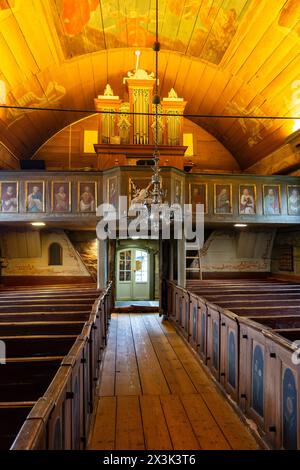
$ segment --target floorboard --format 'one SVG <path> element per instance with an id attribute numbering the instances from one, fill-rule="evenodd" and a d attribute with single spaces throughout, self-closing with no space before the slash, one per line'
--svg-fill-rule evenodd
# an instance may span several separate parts
<path id="1" fill-rule="evenodd" d="M 113 314 L 111 322 L 108 343 L 105 354 L 101 381 L 98 392 L 98 402 L 95 414 L 94 424 L 89 441 L 89 449 L 120 450 L 199 450 L 259 449 L 259 446 L 253 436 L 220 392 L 189 348 L 170 323 L 164 322 L 155 314 Z"/>

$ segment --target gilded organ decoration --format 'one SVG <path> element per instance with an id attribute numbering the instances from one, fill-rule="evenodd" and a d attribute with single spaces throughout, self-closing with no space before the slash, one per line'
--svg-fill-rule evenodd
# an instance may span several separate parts
<path id="1" fill-rule="evenodd" d="M 135 69 L 127 73 L 123 80 L 125 86 L 128 93 L 128 102 L 122 101 L 119 96 L 115 96 L 110 84 L 106 85 L 103 95 L 99 95 L 95 100 L 95 106 L 98 112 L 104 111 L 100 116 L 99 144 L 146 145 L 150 145 L 155 143 L 156 137 L 159 145 L 179 146 L 182 145 L 183 135 L 182 125 L 183 121 L 183 115 L 186 103 L 183 99 L 179 97 L 173 87 L 169 92 L 168 96 L 162 99 L 161 104 L 157 105 L 157 123 L 155 114 L 156 110 L 156 106 L 152 102 L 156 80 L 153 72 L 148 72 L 140 67 L 140 51 L 135 51 L 136 58 Z M 137 114 L 132 115 L 133 112 Z"/>

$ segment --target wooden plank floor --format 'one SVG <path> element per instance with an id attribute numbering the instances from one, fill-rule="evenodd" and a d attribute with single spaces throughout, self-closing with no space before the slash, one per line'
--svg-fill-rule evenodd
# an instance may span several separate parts
<path id="1" fill-rule="evenodd" d="M 177 333 L 173 326 L 153 314 L 116 314 L 112 316 L 107 348 L 105 356 L 101 383 L 98 390 L 98 400 L 94 423 L 89 442 L 89 448 L 95 450 L 184 450 L 259 449 L 257 442 L 205 372 L 188 347 Z"/>

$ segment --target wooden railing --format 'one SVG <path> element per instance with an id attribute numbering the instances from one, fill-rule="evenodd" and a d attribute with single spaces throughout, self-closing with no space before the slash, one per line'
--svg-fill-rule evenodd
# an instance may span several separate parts
<path id="1" fill-rule="evenodd" d="M 210 281 L 191 281 L 186 290 L 166 280 L 168 304 L 165 308 L 164 313 L 186 339 L 223 390 L 229 395 L 243 413 L 255 423 L 260 434 L 267 446 L 277 449 L 300 449 L 300 433 L 299 429 L 300 417 L 300 352 L 293 342 L 300 337 L 300 284 L 293 284 L 248 280 L 236 281 L 216 281 L 215 285 Z"/>
<path id="2" fill-rule="evenodd" d="M 27 417 L 10 450 L 33 450 L 40 449 L 44 450 L 67 449 L 77 450 L 84 449 L 87 441 L 95 397 L 95 392 L 99 376 L 103 353 L 105 347 L 112 305 L 112 286 L 111 283 L 94 303 L 91 314 L 67 355 L 63 359 L 60 366 L 46 392 L 36 403 Z"/>

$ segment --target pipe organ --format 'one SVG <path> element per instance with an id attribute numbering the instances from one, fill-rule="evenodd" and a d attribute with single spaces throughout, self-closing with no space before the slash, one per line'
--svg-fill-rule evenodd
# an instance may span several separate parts
<path id="1" fill-rule="evenodd" d="M 183 145 L 182 127 L 183 119 L 183 115 L 186 104 L 183 98 L 179 98 L 173 88 L 169 92 L 168 97 L 162 99 L 161 104 L 158 105 L 158 112 L 157 123 L 155 116 L 155 106 L 152 101 L 156 79 L 153 72 L 149 73 L 139 67 L 140 52 L 136 50 L 136 62 L 135 71 L 127 73 L 123 80 L 124 85 L 128 94 L 128 102 L 119 99 L 119 96 L 115 96 L 111 87 L 107 84 L 103 95 L 99 95 L 95 100 L 95 108 L 100 111 L 99 128 L 99 144 L 144 145 L 153 145 L 157 135 L 158 145 L 177 146 Z M 101 111 L 106 111 L 102 115 Z"/>

